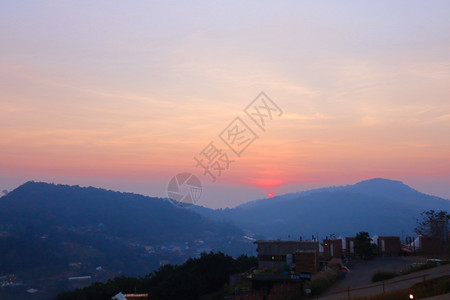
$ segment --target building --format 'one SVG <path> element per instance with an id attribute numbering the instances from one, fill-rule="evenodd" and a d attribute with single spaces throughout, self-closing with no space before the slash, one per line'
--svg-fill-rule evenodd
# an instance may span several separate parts
<path id="1" fill-rule="evenodd" d="M 301 250 L 296 252 L 294 256 L 295 266 L 295 271 L 297 274 L 305 272 L 309 273 L 314 274 L 318 271 L 319 267 L 319 263 L 318 252 L 313 250 Z"/>
<path id="2" fill-rule="evenodd" d="M 392 236 L 381 236 L 379 237 L 378 238 L 378 249 L 380 254 L 384 256 L 395 256 L 400 254 L 401 250 L 401 244 L 400 237 Z"/>
<path id="3" fill-rule="evenodd" d="M 281 241 L 261 240 L 254 243 L 257 245 L 258 259 L 258 269 L 279 270 L 286 268 L 286 266 L 292 267 L 296 266 L 296 259 L 302 257 L 301 253 L 304 251 L 314 253 L 315 257 L 318 258 L 319 244 L 317 241 Z"/>
<path id="4" fill-rule="evenodd" d="M 433 237 L 419 236 L 419 240 L 417 252 L 427 255 L 428 254 L 432 255 L 433 254 L 438 254 L 442 252 L 441 238 L 437 237 Z"/>
<path id="5" fill-rule="evenodd" d="M 146 300 L 150 297 L 149 296 L 147 293 L 137 294 L 122 294 L 120 291 L 119 293 L 112 297 L 111 299 L 114 300 Z"/>
<path id="6" fill-rule="evenodd" d="M 321 257 L 324 260 L 328 260 L 334 258 L 341 258 L 343 254 L 342 239 L 327 239 L 323 241 L 323 253 Z"/>
<path id="7" fill-rule="evenodd" d="M 345 238 L 346 242 L 346 255 L 353 256 L 355 253 L 354 247 L 356 238 L 354 237 L 347 237 Z"/>

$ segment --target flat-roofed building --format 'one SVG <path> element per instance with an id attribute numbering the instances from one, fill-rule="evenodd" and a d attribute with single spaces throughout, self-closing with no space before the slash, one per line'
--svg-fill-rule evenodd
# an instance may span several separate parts
<path id="1" fill-rule="evenodd" d="M 288 241 L 261 240 L 254 242 L 257 246 L 258 258 L 258 269 L 268 269 L 272 270 L 277 269 L 281 270 L 287 266 L 292 267 L 296 267 L 296 253 L 304 251 L 315 253 L 315 256 L 318 257 L 319 245 L 318 241 Z"/>
<path id="2" fill-rule="evenodd" d="M 342 239 L 327 239 L 323 241 L 323 250 L 322 259 L 327 260 L 331 259 L 332 258 L 341 258 L 343 254 Z"/>
<path id="3" fill-rule="evenodd" d="M 437 254 L 442 253 L 441 240 L 439 237 L 433 237 L 419 236 L 419 241 L 417 250 L 419 253 L 427 255 L 428 254 Z"/>
<path id="4" fill-rule="evenodd" d="M 350 256 L 353 256 L 355 254 L 354 247 L 356 238 L 354 237 L 347 237 L 345 238 L 346 242 L 346 254 Z"/>
<path id="5" fill-rule="evenodd" d="M 388 256 L 395 256 L 400 254 L 401 250 L 401 244 L 400 237 L 394 236 L 382 236 L 378 237 L 378 246 L 379 252 L 381 255 Z"/>

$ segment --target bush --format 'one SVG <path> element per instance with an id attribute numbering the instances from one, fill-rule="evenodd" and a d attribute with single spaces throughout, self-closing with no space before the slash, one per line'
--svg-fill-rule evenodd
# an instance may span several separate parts
<path id="1" fill-rule="evenodd" d="M 376 271 L 372 276 L 372 282 L 377 282 L 387 280 L 396 277 L 397 275 L 396 273 L 388 271 Z"/>
<path id="2" fill-rule="evenodd" d="M 311 294 L 314 295 L 319 295 L 327 291 L 331 286 L 334 283 L 340 278 L 341 278 L 341 270 L 331 269 L 330 270 L 322 271 L 315 275 L 313 279 L 310 284 Z"/>

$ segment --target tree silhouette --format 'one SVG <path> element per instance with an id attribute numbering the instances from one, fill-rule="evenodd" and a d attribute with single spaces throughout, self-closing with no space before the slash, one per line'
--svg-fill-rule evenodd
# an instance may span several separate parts
<path id="1" fill-rule="evenodd" d="M 368 232 L 360 232 L 356 235 L 355 240 L 354 249 L 356 254 L 360 256 L 363 259 L 368 259 L 373 257 L 375 253 L 376 245 L 373 244 L 370 237 Z"/>
<path id="2" fill-rule="evenodd" d="M 441 239 L 443 245 L 448 245 L 448 239 L 449 225 L 450 215 L 446 211 L 442 211 L 437 212 L 433 210 L 429 210 L 421 213 L 421 220 L 417 219 L 417 227 L 415 228 L 415 232 L 420 235 L 432 237 L 437 237 Z"/>
<path id="3" fill-rule="evenodd" d="M 128 293 L 133 293 L 135 290 L 140 293 L 150 293 L 150 299 L 180 299 L 181 294 L 184 299 L 199 299 L 211 293 L 219 291 L 228 283 L 230 275 L 247 271 L 257 265 L 257 259 L 246 255 L 242 255 L 235 259 L 220 252 L 215 253 L 211 252 L 201 254 L 200 258 L 190 258 L 183 264 L 179 266 L 175 265 L 165 265 L 144 277 L 139 278 L 131 277 L 119 277 L 109 280 L 105 283 L 97 282 L 90 285 L 84 288 L 66 292 L 59 294 L 56 300 L 109 300 L 113 296 L 119 292 Z"/>

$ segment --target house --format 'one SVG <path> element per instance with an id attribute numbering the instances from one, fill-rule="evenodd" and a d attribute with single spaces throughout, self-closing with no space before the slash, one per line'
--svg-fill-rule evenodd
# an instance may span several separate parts
<path id="1" fill-rule="evenodd" d="M 257 245 L 258 259 L 258 269 L 279 270 L 286 268 L 286 266 L 293 267 L 296 265 L 296 258 L 301 256 L 297 255 L 303 251 L 315 253 L 315 256 L 318 257 L 319 245 L 318 241 L 286 241 L 260 240 L 253 242 Z"/>
<path id="2" fill-rule="evenodd" d="M 400 254 L 401 250 L 401 244 L 400 237 L 394 236 L 381 236 L 379 237 L 378 238 L 378 249 L 380 254 L 384 256 L 395 256 Z"/>
<path id="3" fill-rule="evenodd" d="M 141 294 L 122 294 L 120 291 L 119 293 L 112 297 L 111 299 L 114 300 L 147 300 L 149 295 L 147 293 Z"/>
<path id="4" fill-rule="evenodd" d="M 355 253 L 354 247 L 356 238 L 354 237 L 347 237 L 345 238 L 346 244 L 346 255 L 353 256 Z"/>
<path id="5" fill-rule="evenodd" d="M 260 289 L 271 290 L 276 284 L 282 284 L 290 288 L 294 286 L 298 287 L 303 280 L 310 280 L 311 276 L 318 271 L 319 261 L 319 243 L 316 241 L 286 241 L 260 240 L 253 242 L 257 245 L 258 259 L 258 270 L 250 275 L 251 282 L 253 290 L 262 290 Z"/>
<path id="6" fill-rule="evenodd" d="M 328 260 L 334 258 L 341 258 L 343 254 L 342 239 L 325 239 L 323 242 L 323 252 L 321 258 L 324 260 Z"/>
<path id="7" fill-rule="evenodd" d="M 112 297 L 111 300 L 127 300 L 124 295 L 120 292 L 119 293 Z"/>
<path id="8" fill-rule="evenodd" d="M 419 236 L 419 240 L 417 252 L 427 255 L 428 254 L 438 254 L 442 252 L 441 239 L 438 237 L 433 237 Z"/>

